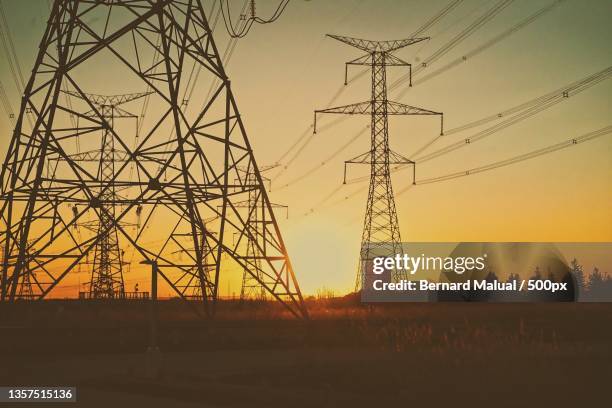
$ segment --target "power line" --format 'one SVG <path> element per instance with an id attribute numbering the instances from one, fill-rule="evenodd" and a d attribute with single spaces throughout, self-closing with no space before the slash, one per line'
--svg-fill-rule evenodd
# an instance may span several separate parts
<path id="1" fill-rule="evenodd" d="M 334 207 L 349 200 L 365 190 L 367 190 L 368 186 L 361 186 L 357 189 L 347 194 L 341 198 L 330 203 L 324 206 L 329 200 L 342 190 L 345 189 L 346 184 L 339 184 L 329 193 L 320 200 L 313 205 L 305 212 L 300 216 L 307 216 L 316 212 L 329 208 Z"/>
<path id="2" fill-rule="evenodd" d="M 22 94 L 25 87 L 25 82 L 22 73 L 21 67 L 16 53 L 14 44 L 4 9 L 2 1 L 0 0 L 0 16 L 2 20 L 2 29 L 0 29 L 0 34 L 2 37 L 3 46 L 7 55 L 7 59 L 12 74 L 15 80 L 19 93 Z M 6 40 L 8 40 L 8 48 L 7 45 Z M 14 66 L 12 65 L 14 60 Z"/>
<path id="3" fill-rule="evenodd" d="M 433 26 L 441 20 L 454 9 L 454 8 L 464 1 L 462 0 L 452 0 L 449 4 L 428 20 L 421 26 L 411 34 L 407 38 L 414 38 L 427 30 Z"/>
<path id="4" fill-rule="evenodd" d="M 244 7 L 240 17 L 245 22 L 237 32 L 233 25 L 231 17 L 231 13 L 228 0 L 222 1 L 220 5 L 224 23 L 228 34 L 233 38 L 244 38 L 249 32 L 254 23 L 263 24 L 268 24 L 276 21 L 281 16 L 290 0 L 281 0 L 271 17 L 263 19 L 255 15 L 255 0 L 250 0 L 251 12 L 249 18 L 247 19 L 244 14 Z"/>
<path id="5" fill-rule="evenodd" d="M 549 93 L 520 104 L 493 115 L 489 115 L 481 119 L 447 130 L 444 134 L 445 136 L 456 133 L 494 121 L 511 114 L 519 112 L 519 114 L 511 117 L 505 121 L 484 130 L 469 138 L 463 140 L 427 155 L 420 158 L 414 159 L 417 163 L 422 163 L 449 152 L 481 139 L 528 118 L 548 108 L 609 78 L 612 74 L 612 66 L 611 66 Z M 442 136 L 438 136 L 409 156 L 414 157 L 423 151 Z M 347 184 L 354 184 L 363 182 L 368 180 L 370 176 L 363 176 L 347 181 Z M 391 172 L 401 171 L 410 168 L 410 166 L 397 165 L 391 168 Z M 364 191 L 365 187 L 357 191 Z M 345 201 L 341 200 L 338 203 Z"/>
<path id="6" fill-rule="evenodd" d="M 307 132 L 310 132 L 305 135 L 309 136 L 305 141 L 299 148 L 283 166 L 280 172 L 275 175 L 275 179 L 279 177 L 287 170 L 300 155 L 304 150 L 310 143 L 314 138 L 315 133 L 311 133 L 309 127 Z M 325 125 L 320 127 L 320 131 L 326 130 L 345 120 L 345 118 L 340 117 Z"/>
<path id="7" fill-rule="evenodd" d="M 508 37 L 526 27 L 538 19 L 554 9 L 566 0 L 555 0 L 550 4 L 542 8 L 508 29 L 482 44 L 438 69 L 430 73 L 419 79 L 413 80 L 413 85 L 417 85 L 427 81 L 465 62 L 491 47 L 497 44 Z M 406 87 L 396 96 L 399 98 L 403 97 L 411 87 Z"/>
<path id="8" fill-rule="evenodd" d="M 612 74 L 612 65 L 606 68 L 566 85 L 546 94 L 492 115 L 487 116 L 483 118 L 445 131 L 445 136 L 450 135 L 497 120 L 508 115 L 525 109 L 564 95 L 565 92 L 569 96 L 573 94 L 577 91 L 581 91 L 585 87 L 593 86 L 602 81 L 609 78 Z"/>
<path id="9" fill-rule="evenodd" d="M 612 67 L 609 67 L 561 89 L 524 103 L 492 116 L 488 116 L 482 119 L 458 127 L 444 133 L 446 135 L 473 127 L 491 120 L 503 117 L 509 112 L 516 114 L 499 123 L 480 131 L 475 134 L 430 153 L 419 157 L 415 154 L 411 155 L 412 160 L 420 164 L 474 143 L 509 127 L 524 120 L 528 119 L 545 110 L 599 83 L 608 78 L 612 75 Z M 421 152 L 443 136 L 437 136 L 421 148 L 416 152 Z M 346 182 L 352 184 L 366 181 L 367 177 L 363 176 Z M 404 165 L 397 165 L 390 170 L 393 172 L 401 170 L 411 167 Z"/>
<path id="10" fill-rule="evenodd" d="M 2 1 L 0 0 L 0 18 L 1 22 L 0 27 L 0 41 L 5 54 L 14 83 L 18 93 L 21 97 L 24 94 L 25 82 L 23 77 L 21 68 L 12 37 L 4 9 Z M 34 127 L 31 119 L 27 114 L 28 110 L 26 110 L 26 119 L 27 119 L 31 127 Z M 14 114 L 10 108 L 9 118 L 14 119 Z M 5 90 L 3 92 L 7 101 L 9 100 Z M 11 103 L 6 102 L 9 108 Z M 8 112 L 6 106 L 4 109 Z M 15 120 L 11 120 L 15 124 Z"/>
<path id="11" fill-rule="evenodd" d="M 527 119 L 557 104 L 566 100 L 570 97 L 578 94 L 584 91 L 608 78 L 612 75 L 612 67 L 611 67 L 581 82 L 577 85 L 568 88 L 543 99 L 535 104 L 497 124 L 487 128 L 471 136 L 444 147 L 433 152 L 413 159 L 418 163 L 422 163 L 472 144 L 508 127 Z"/>
<path id="12" fill-rule="evenodd" d="M 395 196 L 402 195 L 414 187 L 422 185 L 435 183 L 478 174 L 525 161 L 542 156 L 580 144 L 588 142 L 612 133 L 612 124 L 600 129 L 551 145 L 525 153 L 484 165 L 443 175 L 417 180 L 398 191 Z M 363 186 L 339 200 L 337 200 L 324 207 L 320 207 L 319 203 L 308 210 L 304 215 L 310 214 L 323 209 L 330 208 L 345 202 L 367 189 L 367 186 Z M 335 188 L 332 193 L 337 193 L 339 189 Z M 331 196 L 326 196 L 326 201 L 330 200 Z"/>
<path id="13" fill-rule="evenodd" d="M 308 177 L 313 174 L 318 170 L 330 163 L 330 161 L 336 157 L 352 144 L 356 141 L 363 135 L 364 135 L 369 128 L 369 125 L 361 130 L 352 137 L 339 148 L 330 155 L 321 161 L 321 163 L 313 167 L 301 175 L 294 178 L 275 189 L 277 190 L 281 190 L 289 187 Z"/>
<path id="14" fill-rule="evenodd" d="M 434 183 L 472 175 L 488 171 L 518 163 L 555 152 L 564 149 L 593 140 L 608 134 L 612 133 L 612 124 L 598 130 L 576 137 L 539 149 L 535 150 L 506 159 L 501 160 L 481 166 L 476 167 L 461 171 L 455 172 L 440 176 L 433 177 L 415 181 L 415 185 L 420 185 Z"/>
<path id="15" fill-rule="evenodd" d="M 3 85 L 0 79 L 0 102 L 2 105 L 3 109 L 7 115 L 12 124 L 15 125 L 15 116 L 11 106 L 10 101 L 6 93 Z"/>
<path id="16" fill-rule="evenodd" d="M 428 148 L 441 138 L 492 122 L 532 107 L 540 107 L 552 101 L 556 100 L 559 102 L 568 97 L 576 94 L 609 78 L 612 74 L 612 66 L 611 66 L 546 94 L 533 99 L 492 115 L 488 115 L 483 118 L 446 130 L 443 135 L 438 135 L 423 145 L 412 154 L 411 157 L 417 156 Z"/>
<path id="17" fill-rule="evenodd" d="M 432 38 L 438 38 L 443 34 L 449 31 L 460 23 L 461 23 L 471 16 L 477 11 L 494 2 L 496 0 L 485 0 L 483 4 L 478 4 L 474 7 L 470 8 L 468 12 L 463 14 L 459 17 L 455 19 L 449 24 L 445 26 L 441 27 L 436 31 L 431 33 L 429 36 Z M 430 43 L 426 43 L 423 47 L 427 46 Z M 420 53 L 421 49 L 416 54 Z"/>
<path id="18" fill-rule="evenodd" d="M 445 44 L 428 57 L 418 66 L 413 70 L 412 74 L 416 76 L 420 72 L 436 61 L 474 33 L 492 19 L 503 10 L 511 4 L 514 0 L 501 0 L 486 12 L 480 16 L 467 27 Z M 389 88 L 390 91 L 396 88 L 410 79 L 408 74 L 401 77 L 392 83 Z"/>

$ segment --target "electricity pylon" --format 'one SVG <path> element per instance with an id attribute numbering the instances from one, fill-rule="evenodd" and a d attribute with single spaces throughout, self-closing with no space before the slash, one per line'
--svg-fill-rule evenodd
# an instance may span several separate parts
<path id="1" fill-rule="evenodd" d="M 271 298 L 277 299 L 298 317 L 307 314 L 288 254 L 251 148 L 237 104 L 200 0 L 114 1 L 93 1 L 55 0 L 23 98 L 13 134 L 1 172 L 0 209 L 0 246 L 4 247 L 0 300 L 14 300 L 30 256 L 39 261 L 30 268 L 40 277 L 33 296 L 43 299 L 84 260 L 114 228 L 122 250 L 133 249 L 136 262 L 151 265 L 169 290 L 184 300 L 200 298 L 206 313 L 213 314 L 221 276 L 242 272 L 246 268 L 265 287 Z M 137 139 L 132 129 L 113 128 L 89 91 L 96 85 L 104 92 L 128 87 L 152 93 L 131 104 L 141 104 L 143 128 Z M 71 156 L 78 153 L 77 146 L 93 149 L 101 147 L 103 134 L 112 139 L 117 153 L 123 156 L 109 180 L 104 180 L 97 171 L 101 164 L 75 161 Z M 250 191 L 257 191 L 257 205 L 265 215 L 265 221 L 258 230 L 249 229 L 235 204 L 248 198 Z M 232 243 L 236 236 L 256 242 L 261 266 L 254 264 L 243 248 Z M 93 217 L 104 227 L 78 239 L 73 232 L 75 226 Z M 172 237 L 188 234 L 190 255 L 179 262 L 172 254 L 181 248 Z M 123 224 L 132 216 L 144 220 L 136 230 Z M 256 177 L 247 181 L 237 166 L 249 168 Z M 198 81 L 190 84 L 188 77 L 192 67 L 200 73 Z M 195 86 L 215 83 L 211 95 Z M 49 162 L 58 163 L 51 175 L 43 172 Z M 206 250 L 215 269 L 207 273 Z M 34 119 L 32 127 L 24 121 L 28 111 Z M 79 126 L 70 123 L 76 116 Z M 113 196 L 109 191 L 122 191 Z"/>
<path id="2" fill-rule="evenodd" d="M 119 162 L 125 160 L 126 156 L 124 151 L 118 150 L 110 130 L 115 128 L 115 119 L 136 119 L 136 129 L 138 129 L 138 116 L 120 108 L 120 106 L 151 94 L 151 92 L 113 95 L 106 95 L 84 94 L 97 110 L 96 114 L 92 109 L 84 115 L 95 118 L 98 114 L 106 120 L 109 126 L 103 129 L 100 149 L 75 154 L 69 157 L 76 162 L 93 161 L 98 164 L 97 175 L 100 181 L 99 204 L 101 209 L 99 220 L 90 223 L 78 225 L 92 229 L 100 238 L 94 249 L 94 259 L 89 286 L 89 298 L 94 299 L 104 299 L 123 298 L 125 294 L 122 251 L 119 246 L 119 237 L 118 232 L 113 223 L 113 219 L 116 214 L 115 204 L 120 199 L 118 188 L 112 181 L 115 175 L 115 169 Z M 83 99 L 82 95 L 75 92 L 66 91 L 69 95 Z M 111 187 L 106 189 L 106 184 Z"/>
<path id="3" fill-rule="evenodd" d="M 29 260 L 26 269 L 27 272 L 23 274 L 21 283 L 19 288 L 19 292 L 16 297 L 21 300 L 34 300 L 34 294 L 33 285 L 35 285 L 37 280 L 36 275 L 32 271 L 30 264 L 36 261 L 26 254 Z"/>
<path id="4" fill-rule="evenodd" d="M 262 208 L 258 207 L 257 191 L 253 190 L 249 194 L 248 200 L 236 204 L 236 207 L 243 208 L 247 211 L 246 220 L 246 225 L 248 229 L 252 229 L 254 233 L 250 235 L 255 237 L 265 221 L 265 215 Z M 240 296 L 240 300 L 253 299 L 264 300 L 266 296 L 265 288 L 260 284 L 260 280 L 256 279 L 249 271 L 246 267 L 243 273 Z M 255 265 L 254 270 L 261 270 L 261 258 L 256 243 L 247 238 L 245 244 L 246 246 L 247 256 Z M 254 182 L 256 176 L 253 172 L 245 168 L 239 168 L 239 170 L 245 173 L 245 178 L 248 183 Z M 260 166 L 260 173 L 264 173 L 279 166 L 277 165 Z M 271 203 L 272 208 L 280 208 L 287 209 L 287 206 L 278 204 Z M 270 183 L 270 179 L 266 177 L 262 176 L 264 183 Z"/>
<path id="5" fill-rule="evenodd" d="M 26 253 L 26 272 L 20 277 L 21 281 L 19 285 L 19 290 L 16 294 L 15 298 L 21 300 L 32 300 L 35 298 L 34 294 L 33 285 L 37 285 L 37 278 L 33 273 L 30 267 L 30 262 L 34 262 L 34 259 Z M 1 253 L 0 258 L 4 256 L 4 252 L 2 248 L 0 248 Z"/>
<path id="6" fill-rule="evenodd" d="M 385 256 L 393 256 L 403 252 L 391 178 L 391 166 L 413 165 L 413 177 L 415 163 L 402 155 L 391 150 L 389 144 L 388 115 L 440 115 L 441 133 L 443 124 L 442 113 L 387 100 L 386 70 L 387 66 L 400 66 L 409 67 L 410 77 L 412 72 L 411 64 L 391 54 L 396 50 L 429 39 L 417 38 L 389 41 L 374 41 L 334 35 L 327 36 L 367 52 L 366 54 L 345 64 L 345 86 L 347 82 L 348 65 L 362 65 L 371 67 L 371 97 L 369 101 L 315 111 L 314 120 L 314 130 L 315 134 L 317 114 L 324 113 L 353 115 L 358 114 L 371 115 L 371 135 L 370 150 L 345 162 L 344 181 L 346 183 L 346 168 L 348 164 L 370 164 L 370 182 L 361 245 L 359 264 L 356 282 L 356 291 L 362 290 L 366 278 L 367 265 L 374 257 Z M 405 271 L 392 270 L 392 280 L 408 279 Z"/>

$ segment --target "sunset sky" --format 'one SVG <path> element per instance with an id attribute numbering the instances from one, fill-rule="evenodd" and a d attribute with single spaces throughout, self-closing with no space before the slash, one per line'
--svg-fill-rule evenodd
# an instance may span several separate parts
<path id="1" fill-rule="evenodd" d="M 405 38 L 445 6 L 449 1 L 292 0 L 277 23 L 255 26 L 244 39 L 239 40 L 226 67 L 259 167 L 276 163 L 303 134 L 308 142 L 285 169 L 297 148 L 288 154 L 279 167 L 265 174 L 272 178 L 271 201 L 289 206 L 288 220 L 278 211 L 281 227 L 302 291 L 309 295 L 324 287 L 341 294 L 353 290 L 367 194 L 367 182 L 342 184 L 343 162 L 369 149 L 369 116 L 352 116 L 326 129 L 326 125 L 337 121 L 338 116 L 322 116 L 318 125 L 322 130 L 309 139 L 314 109 L 325 109 L 333 98 L 335 106 L 369 100 L 369 73 L 357 78 L 335 99 L 343 85 L 344 63 L 363 54 L 358 50 L 324 36 L 329 33 L 376 40 Z M 403 241 L 544 241 L 549 242 L 612 241 L 612 133 L 595 140 L 511 166 L 453 180 L 418 186 L 398 194 L 412 182 L 411 170 L 396 173 L 393 180 Z M 392 100 L 444 113 L 445 128 L 450 129 L 492 115 L 555 90 L 612 65 L 611 1 L 605 0 L 566 0 L 531 24 L 461 64 L 406 91 L 403 85 L 388 94 Z M 611 125 L 612 81 L 607 80 L 509 128 L 417 167 L 417 180 L 469 169 L 544 147 Z M 2 0 L 26 82 L 48 17 L 47 0 Z M 497 2 L 488 0 L 465 0 L 425 33 L 431 40 L 395 52 L 397 56 L 417 66 Z M 550 0 L 516 0 L 498 15 L 413 79 L 417 79 L 465 54 L 554 1 Z M 439 134 L 439 121 L 425 117 L 391 117 L 390 142 L 392 149 L 408 157 L 419 147 Z M 95 80 L 107 67 L 95 66 L 88 71 L 91 93 L 143 92 L 118 78 L 116 83 Z M 19 96 L 3 53 L 0 59 L 0 79 L 15 112 L 19 108 Z M 6 113 L 0 112 L 0 156 L 4 157 L 12 129 Z M 493 123 L 441 138 L 428 152 L 468 137 Z M 222 21 L 215 28 L 216 43 L 223 53 L 229 41 Z M 274 10 L 278 0 L 258 0 L 257 11 L 263 18 Z M 349 167 L 349 180 L 369 174 L 367 166 Z M 403 68 L 388 68 L 389 84 L 406 72 Z M 334 158 L 320 165 L 359 132 L 363 134 Z M 233 280 L 220 293 L 239 293 L 238 281 Z M 234 19 L 239 15 L 242 1 L 231 1 Z M 144 271 L 133 271 L 128 281 L 144 280 Z M 349 78 L 363 70 L 357 66 L 349 72 Z M 205 1 L 207 12 L 213 1 Z M 311 175 L 300 177 L 314 168 Z"/>

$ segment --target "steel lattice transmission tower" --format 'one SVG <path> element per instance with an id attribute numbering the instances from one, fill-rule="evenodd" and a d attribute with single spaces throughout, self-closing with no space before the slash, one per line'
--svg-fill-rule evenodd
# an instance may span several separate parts
<path id="1" fill-rule="evenodd" d="M 376 256 L 391 256 L 403 253 L 396 208 L 391 179 L 391 166 L 413 165 L 413 171 L 415 163 L 402 155 L 391 150 L 389 142 L 388 115 L 439 115 L 442 133 L 443 118 L 442 113 L 403 104 L 388 100 L 387 94 L 386 67 L 391 66 L 406 66 L 412 73 L 411 64 L 391 54 L 396 50 L 429 39 L 427 38 L 417 38 L 389 41 L 374 41 L 334 35 L 328 36 L 366 52 L 366 54 L 346 63 L 345 76 L 345 86 L 347 82 L 348 65 L 362 65 L 371 67 L 371 97 L 369 101 L 315 111 L 314 128 L 315 133 L 317 114 L 324 113 L 353 115 L 358 114 L 371 115 L 371 137 L 370 150 L 345 162 L 345 183 L 346 181 L 346 164 L 370 164 L 370 180 L 366 211 L 361 243 L 360 257 L 356 285 L 357 292 L 363 288 L 366 277 L 366 265 Z M 393 271 L 393 280 L 408 279 L 404 271 Z"/>
<path id="2" fill-rule="evenodd" d="M 134 254 L 132 264 L 153 263 L 162 281 L 177 296 L 185 300 L 200 300 L 209 313 L 213 312 L 222 276 L 239 275 L 247 268 L 273 298 L 279 300 L 295 315 L 306 316 L 301 293 L 226 73 L 200 0 L 124 0 L 100 1 L 55 0 L 21 104 L 19 115 L 1 172 L 0 211 L 0 246 L 4 251 L 1 273 L 0 300 L 14 301 L 24 274 L 32 270 L 34 298 L 44 298 L 76 269 L 115 230 L 119 247 Z M 129 103 L 141 109 L 142 130 L 138 133 L 112 124 L 97 98 L 83 90 L 112 94 L 125 88 L 150 94 Z M 253 194 L 262 214 L 261 228 L 251 229 L 237 205 Z M 97 161 L 78 161 L 74 155 L 112 145 L 114 150 L 112 177 L 107 178 L 98 171 L 109 159 L 102 148 Z M 74 226 L 93 220 L 101 227 L 78 238 Z M 257 257 L 248 254 L 241 243 L 248 239 L 257 245 Z M 192 82 L 189 74 L 193 69 L 199 73 L 198 82 Z M 246 168 L 256 176 L 249 179 L 237 167 Z M 27 112 L 34 119 L 31 127 L 25 122 Z M 132 228 L 134 218 L 142 221 L 140 228 Z M 213 91 L 208 95 L 205 90 L 213 83 Z M 53 172 L 45 172 L 53 162 Z M 179 251 L 185 255 L 176 260 Z"/>
<path id="3" fill-rule="evenodd" d="M 86 112 L 85 116 L 94 118 L 98 115 L 107 120 L 108 126 L 103 128 L 101 139 L 101 145 L 99 149 L 70 155 L 70 159 L 76 162 L 94 161 L 98 166 L 97 176 L 100 181 L 100 188 L 98 193 L 99 203 L 95 203 L 101 208 L 99 219 L 93 222 L 77 224 L 89 229 L 101 236 L 94 249 L 94 259 L 88 294 L 91 299 L 101 299 L 124 298 L 125 290 L 123 271 L 123 252 L 119 245 L 119 234 L 113 223 L 116 213 L 115 203 L 122 197 L 118 194 L 120 189 L 112 182 L 116 172 L 116 166 L 127 158 L 126 152 L 117 148 L 110 129 L 115 129 L 115 119 L 136 119 L 136 133 L 138 128 L 138 116 L 123 109 L 119 106 L 152 94 L 148 92 L 143 93 L 112 95 L 85 94 L 86 100 L 92 103 L 97 110 Z M 68 91 L 68 95 L 83 99 L 83 95 Z"/>
<path id="4" fill-rule="evenodd" d="M 260 207 L 256 191 L 252 191 L 247 200 L 236 204 L 236 207 L 244 208 L 246 212 L 247 228 L 253 230 L 252 236 L 257 236 L 265 221 L 265 209 Z M 240 300 L 254 299 L 263 300 L 266 298 L 266 290 L 246 267 L 243 273 L 240 296 Z M 255 270 L 261 270 L 261 261 L 256 243 L 248 238 L 245 243 L 248 257 L 253 259 L 256 264 Z M 247 181 L 254 182 L 256 177 L 253 171 L 245 168 L 239 168 L 244 174 Z M 277 167 L 278 164 L 259 167 L 260 173 L 264 173 Z M 272 208 L 281 208 L 287 210 L 288 206 L 271 203 Z M 264 183 L 270 183 L 270 179 L 266 177 L 262 176 Z"/>

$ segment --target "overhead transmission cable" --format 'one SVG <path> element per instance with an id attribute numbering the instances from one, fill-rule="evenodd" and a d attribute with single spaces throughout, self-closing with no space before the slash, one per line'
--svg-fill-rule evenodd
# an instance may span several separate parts
<path id="1" fill-rule="evenodd" d="M 342 189 L 343 185 L 341 184 L 340 184 L 328 194 L 314 204 L 312 208 L 306 211 L 303 215 L 308 215 L 308 213 L 313 212 L 314 212 L 314 208 L 318 208 L 324 204 L 330 199 L 338 192 Z"/>
<path id="2" fill-rule="evenodd" d="M 414 38 L 426 31 L 437 23 L 441 20 L 455 8 L 464 1 L 462 0 L 452 0 L 447 5 L 418 28 L 412 33 L 410 34 L 409 38 Z"/>
<path id="3" fill-rule="evenodd" d="M 612 73 L 611 69 L 607 75 L 585 83 L 581 83 L 581 85 L 554 95 L 552 98 L 545 99 L 532 106 L 526 106 L 524 110 L 520 111 L 514 115 L 500 122 L 482 130 L 470 136 L 434 151 L 430 153 L 411 158 L 418 165 L 471 145 L 513 125 L 534 116 L 543 111 L 564 101 L 568 98 L 581 92 L 608 78 Z M 410 166 L 402 164 L 392 168 L 390 172 L 394 172 L 410 168 Z M 365 181 L 367 177 L 360 177 L 347 182 L 349 184 Z"/>
<path id="4" fill-rule="evenodd" d="M 474 121 L 446 130 L 443 135 L 438 135 L 423 145 L 412 154 L 411 157 L 417 156 L 439 140 L 453 134 L 484 125 L 491 122 L 496 121 L 509 115 L 534 107 L 538 107 L 552 101 L 561 102 L 563 99 L 587 89 L 612 76 L 612 66 L 611 66 L 546 94 L 510 108 Z"/>
<path id="5" fill-rule="evenodd" d="M 431 64 L 435 62 L 458 45 L 464 40 L 468 38 L 512 3 L 514 0 L 501 0 L 486 12 L 475 20 L 458 34 L 428 57 L 418 66 L 412 70 L 412 75 L 415 76 L 420 72 Z M 410 73 L 402 76 L 390 84 L 389 91 L 410 80 Z"/>
<path id="6" fill-rule="evenodd" d="M 10 101 L 6 93 L 3 85 L 0 79 L 0 102 L 7 116 L 13 125 L 16 123 L 15 118 L 14 112 L 11 106 Z"/>
<path id="7" fill-rule="evenodd" d="M 368 189 L 368 186 L 361 186 L 357 189 L 332 202 L 328 203 L 327 202 L 344 188 L 344 184 L 339 184 L 328 194 L 319 201 L 302 213 L 302 216 L 306 216 L 322 210 L 324 209 L 331 208 L 347 201 L 355 197 L 359 194 Z"/>
<path id="8" fill-rule="evenodd" d="M 395 195 L 397 197 L 405 193 L 416 186 L 435 183 L 473 175 L 508 166 L 546 155 L 600 138 L 606 135 L 612 134 L 612 125 L 608 125 L 600 129 L 541 148 L 505 159 L 499 160 L 488 164 L 467 169 L 439 176 L 436 176 L 414 181 L 414 182 L 399 190 Z M 368 186 L 363 186 L 339 200 L 333 202 L 324 207 L 318 207 L 314 206 L 302 215 L 307 215 L 313 213 L 318 210 L 329 208 L 340 204 L 356 196 L 361 192 L 367 189 Z"/>
<path id="9" fill-rule="evenodd" d="M 254 23 L 263 24 L 268 24 L 274 22 L 281 16 L 290 0 L 281 0 L 273 14 L 268 19 L 263 19 L 255 15 L 255 0 L 250 0 L 251 10 L 250 15 L 247 19 L 243 11 L 241 14 L 241 18 L 244 22 L 240 28 L 235 28 L 232 21 L 230 8 L 229 4 L 229 0 L 220 0 L 221 11 L 226 29 L 231 38 L 244 38 L 249 32 Z"/>
<path id="10" fill-rule="evenodd" d="M 25 82 L 17 53 L 16 52 L 14 43 L 7 20 L 2 1 L 0 0 L 0 41 L 8 63 L 10 72 L 17 91 L 20 97 L 24 94 Z M 28 108 L 25 115 L 31 127 L 33 128 L 33 123 L 31 117 L 27 113 L 31 112 Z M 13 124 L 16 124 L 14 111 L 10 110 L 9 118 Z M 6 95 L 6 90 L 3 90 L 8 102 L 8 95 Z"/>
<path id="11" fill-rule="evenodd" d="M 418 72 L 414 74 L 417 78 L 413 80 L 412 85 L 418 85 L 439 75 L 465 62 L 481 53 L 534 22 L 554 9 L 566 0 L 556 0 L 535 12 L 508 29 L 475 48 L 471 50 L 434 71 L 418 79 Z M 397 94 L 396 98 L 402 98 L 411 88 L 407 86 Z"/>
<path id="12" fill-rule="evenodd" d="M 612 66 L 575 82 L 539 97 L 512 107 L 494 115 L 489 115 L 483 118 L 451 129 L 445 132 L 445 136 L 479 126 L 501 118 L 513 113 L 520 112 L 520 118 L 516 115 L 511 117 L 507 120 L 493 127 L 488 128 L 476 134 L 475 136 L 485 135 L 487 136 L 477 137 L 477 140 L 490 135 L 520 121 L 524 120 L 566 99 L 595 85 L 612 76 Z M 368 180 L 370 176 L 363 176 L 347 181 L 346 184 L 354 184 L 363 182 Z M 398 165 L 391 168 L 392 173 L 410 168 L 410 166 L 402 165 Z M 421 156 L 421 158 L 414 159 L 417 163 L 422 163 L 435 157 Z M 464 143 L 466 139 L 455 144 L 458 146 L 463 146 L 474 141 L 474 137 L 471 137 L 469 143 Z M 436 158 L 446 152 L 445 147 L 439 151 L 434 152 Z M 367 186 L 356 191 L 355 194 L 366 189 Z M 418 150 L 411 157 L 417 156 Z M 459 147 L 452 147 L 455 150 Z M 425 150 L 421 147 L 420 151 Z M 431 145 L 430 141 L 427 145 Z"/>
<path id="13" fill-rule="evenodd" d="M 485 129 L 471 136 L 430 153 L 413 159 L 418 163 L 422 163 L 483 139 L 495 133 L 519 122 L 529 118 L 557 104 L 566 100 L 570 97 L 578 94 L 607 79 L 612 75 L 612 66 L 566 88 L 551 94 L 546 95 L 544 98 L 539 98 L 531 105 L 524 105 L 521 111 L 501 122 Z"/>
<path id="14" fill-rule="evenodd" d="M 3 2 L 0 0 L 0 17 L 1 21 L 0 30 L 0 37 L 7 59 L 8 64 L 18 92 L 21 96 L 25 87 L 25 82 L 22 73 L 21 67 L 15 49 L 14 43 L 12 38 L 4 9 Z"/>
<path id="15" fill-rule="evenodd" d="M 538 149 L 506 159 L 501 160 L 491 163 L 461 171 L 455 172 L 440 176 L 433 177 L 415 181 L 415 185 L 420 185 L 434 183 L 485 172 L 535 158 L 590 141 L 608 134 L 612 133 L 612 124 L 608 126 L 577 137 L 571 138 L 561 142 L 542 148 Z"/>
<path id="16" fill-rule="evenodd" d="M 449 130 L 445 135 L 469 129 L 509 115 L 515 113 L 502 121 L 461 140 L 419 157 L 417 152 L 421 152 L 431 145 L 434 141 L 440 139 L 439 135 L 410 156 L 418 165 L 472 144 L 533 116 L 590 88 L 612 76 L 612 66 L 555 91 L 508 109 L 495 115 L 491 115 L 479 120 Z M 348 184 L 358 183 L 369 179 L 364 176 L 347 181 Z M 392 172 L 410 168 L 410 166 L 401 164 L 391 168 Z"/>
<path id="17" fill-rule="evenodd" d="M 329 163 L 333 159 L 345 150 L 362 136 L 364 135 L 369 128 L 369 126 L 363 128 L 337 149 L 330 155 L 321 161 L 318 165 L 314 166 L 308 170 L 304 173 L 296 177 L 276 188 L 276 190 L 281 190 L 289 187 L 306 178 L 314 173 Z"/>

